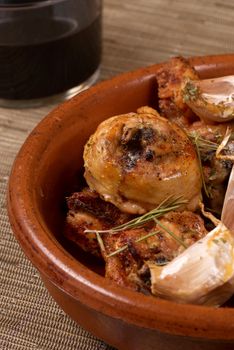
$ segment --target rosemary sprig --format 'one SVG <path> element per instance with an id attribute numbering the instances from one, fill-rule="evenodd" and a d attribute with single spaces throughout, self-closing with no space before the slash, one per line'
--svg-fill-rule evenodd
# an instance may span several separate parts
<path id="1" fill-rule="evenodd" d="M 158 220 L 155 217 L 154 219 L 155 223 L 159 226 L 164 230 L 173 238 L 180 244 L 185 248 L 189 248 L 188 247 L 184 242 L 183 240 L 182 240 L 164 225 Z"/>
<path id="2" fill-rule="evenodd" d="M 133 219 L 129 221 L 128 222 L 107 230 L 86 230 L 83 232 L 88 233 L 94 233 L 98 232 L 100 234 L 104 233 L 115 234 L 124 230 L 140 227 L 144 225 L 146 223 L 153 220 L 155 218 L 161 217 L 163 215 L 171 211 L 173 211 L 177 209 L 181 206 L 187 203 L 187 200 L 185 200 L 180 196 L 176 197 L 170 196 L 167 198 L 162 202 L 161 202 L 159 206 L 143 215 Z"/>
<path id="3" fill-rule="evenodd" d="M 219 145 L 218 143 L 205 139 L 200 135 L 197 133 L 189 133 L 188 135 L 190 139 L 193 143 L 193 144 L 197 144 L 200 152 L 214 151 L 214 152 L 218 149 Z"/>
<path id="4" fill-rule="evenodd" d="M 229 140 L 233 138 L 233 134 L 229 127 L 228 126 L 224 137 L 221 141 L 220 143 L 215 142 L 205 139 L 195 132 L 191 133 L 188 134 L 188 136 L 194 145 L 195 145 L 196 151 L 198 158 L 200 171 L 202 179 L 203 188 L 207 198 L 211 198 L 211 195 L 206 184 L 203 170 L 202 165 L 201 152 L 215 152 L 216 156 L 217 159 L 232 160 L 234 160 L 234 156 L 232 155 L 221 155 L 221 151 L 223 150 L 227 150 L 226 146 Z"/>
<path id="5" fill-rule="evenodd" d="M 161 231 L 153 231 L 155 232 L 151 232 L 146 235 L 143 236 L 139 238 L 134 241 L 136 243 L 138 243 L 151 237 L 159 233 Z M 120 248 L 116 250 L 108 255 L 107 254 L 107 258 L 112 257 L 125 250 L 128 249 L 128 245 L 125 245 Z"/>
<path id="6" fill-rule="evenodd" d="M 193 144 L 197 144 L 198 147 L 200 152 L 207 152 L 205 153 L 212 151 L 216 152 L 216 158 L 220 158 L 219 154 L 220 154 L 222 150 L 228 150 L 227 146 L 228 142 L 233 140 L 234 134 L 229 127 L 227 127 L 226 132 L 224 136 L 220 141 L 218 144 L 218 142 L 214 142 L 203 138 L 202 136 L 195 132 L 189 133 L 188 132 L 188 137 L 189 137 Z M 225 155 L 224 158 L 225 160 Z"/>
<path id="7" fill-rule="evenodd" d="M 105 252 L 105 248 L 104 243 L 102 239 L 101 234 L 107 233 L 110 234 L 117 234 L 117 233 L 125 230 L 134 228 L 141 227 L 146 223 L 155 220 L 160 223 L 162 228 L 162 224 L 156 219 L 161 216 L 169 212 L 177 209 L 181 206 L 187 203 L 187 200 L 185 200 L 180 196 L 176 197 L 170 196 L 161 202 L 159 206 L 145 214 L 144 214 L 125 223 L 108 230 L 85 230 L 84 233 L 95 233 L 97 237 L 97 240 L 99 244 L 101 251 Z M 159 233 L 161 231 L 155 231 L 147 234 L 139 238 L 134 241 L 136 243 L 140 242 Z M 169 233 L 173 238 L 183 246 L 187 248 L 184 242 L 178 237 L 166 228 L 165 228 L 163 224 L 163 229 Z M 106 256 L 107 258 L 115 255 L 127 249 L 128 249 L 128 245 L 124 245 L 115 251 Z"/>
<path id="8" fill-rule="evenodd" d="M 105 248 L 104 243 L 101 237 L 101 236 L 98 231 L 96 231 L 96 235 L 98 243 L 100 247 L 101 251 L 105 252 Z"/>

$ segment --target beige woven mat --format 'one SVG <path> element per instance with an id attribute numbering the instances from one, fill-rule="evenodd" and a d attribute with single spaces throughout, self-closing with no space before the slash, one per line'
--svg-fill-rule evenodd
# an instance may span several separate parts
<path id="1" fill-rule="evenodd" d="M 20 249 L 13 236 L 8 222 L 5 199 L 7 182 L 14 157 L 28 134 L 38 122 L 54 106 L 47 106 L 39 109 L 17 110 L 0 109 L 0 350 L 102 350 L 111 348 L 95 338 L 79 327 L 65 315 L 53 301 L 43 286 L 36 271 L 26 259 Z M 104 6 L 104 49 L 101 79 L 105 79 L 118 73 L 164 60 L 171 56 L 181 54 L 187 56 L 234 52 L 233 26 L 234 20 L 234 2 L 230 0 L 221 1 L 205 0 L 190 1 L 186 0 L 106 0 Z"/>

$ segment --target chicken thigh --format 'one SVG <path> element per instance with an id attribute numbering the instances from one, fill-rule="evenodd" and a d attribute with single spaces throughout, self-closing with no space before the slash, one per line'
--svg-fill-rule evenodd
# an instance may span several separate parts
<path id="1" fill-rule="evenodd" d="M 99 125 L 96 131 L 90 138 L 85 147 L 84 153 L 85 171 L 85 178 L 90 188 L 98 193 L 104 200 L 112 203 L 124 212 L 132 214 L 141 214 L 154 208 L 169 196 L 181 196 L 188 201 L 186 209 L 193 211 L 197 206 L 201 192 L 201 176 L 196 152 L 190 140 L 179 126 L 162 117 L 153 109 L 149 107 L 142 107 L 135 113 L 131 113 L 115 116 L 106 120 Z"/>

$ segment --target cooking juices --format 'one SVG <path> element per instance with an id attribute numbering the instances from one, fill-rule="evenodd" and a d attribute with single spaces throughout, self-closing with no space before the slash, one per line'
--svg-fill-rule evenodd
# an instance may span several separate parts
<path id="1" fill-rule="evenodd" d="M 45 1 L 16 8 L 0 6 L 0 99 L 18 100 L 37 99 L 64 92 L 85 82 L 97 71 L 101 58 L 101 1 L 88 0 L 84 1 L 76 0 L 57 0 L 52 5 L 44 6 L 51 2 Z M 1 12 L 6 12 L 9 17 L 1 16 Z M 23 16 L 19 16 L 20 12 L 24 12 Z"/>

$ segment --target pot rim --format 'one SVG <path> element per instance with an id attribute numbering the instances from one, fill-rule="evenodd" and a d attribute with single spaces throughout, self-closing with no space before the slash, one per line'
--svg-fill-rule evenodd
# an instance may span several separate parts
<path id="1" fill-rule="evenodd" d="M 38 270 L 59 288 L 72 297 L 94 309 L 111 317 L 121 319 L 125 322 L 145 328 L 155 329 L 167 333 L 200 338 L 234 340 L 234 308 L 212 308 L 203 306 L 187 305 L 178 304 L 174 302 L 146 296 L 111 283 L 103 277 L 88 269 L 68 253 L 52 235 L 48 228 L 44 224 L 39 212 L 33 205 L 33 196 L 30 186 L 34 173 L 36 158 L 31 156 L 33 150 L 33 154 L 42 154 L 45 150 L 45 136 L 48 141 L 54 138 L 66 119 L 66 111 L 71 108 L 78 108 L 81 104 L 86 102 L 90 97 L 114 86 L 121 85 L 146 76 L 153 76 L 162 63 L 131 72 L 125 73 L 106 81 L 102 82 L 67 101 L 48 114 L 34 129 L 28 137 L 19 152 L 12 167 L 8 188 L 8 211 L 11 225 L 14 233 L 25 253 Z M 199 70 L 205 69 L 211 70 L 215 68 L 225 72 L 225 67 L 234 66 L 234 54 L 229 55 L 207 56 L 190 58 L 191 63 Z"/>

